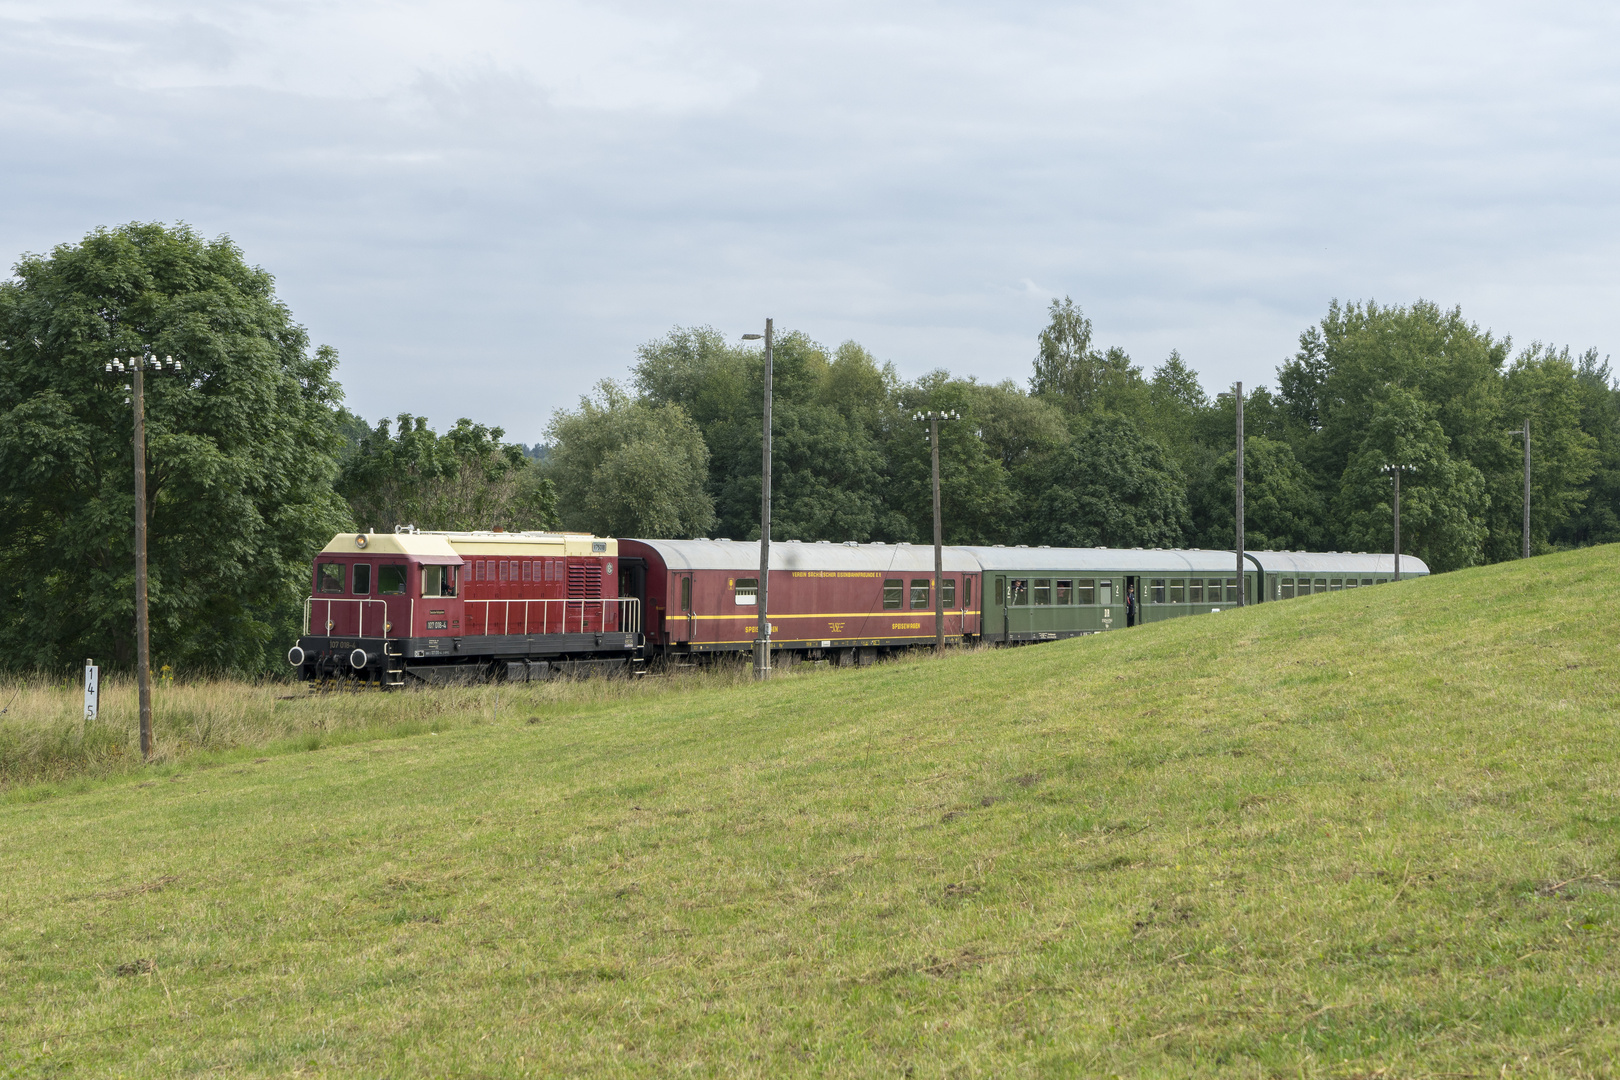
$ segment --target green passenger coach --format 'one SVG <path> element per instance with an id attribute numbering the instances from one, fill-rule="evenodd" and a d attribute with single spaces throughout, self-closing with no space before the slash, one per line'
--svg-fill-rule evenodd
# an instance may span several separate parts
<path id="1" fill-rule="evenodd" d="M 1237 574 L 1234 552 L 1213 550 L 991 547 L 966 547 L 983 569 L 981 637 L 987 641 L 1010 643 L 1050 640 L 1127 627 L 1129 599 L 1134 594 L 1134 621 L 1139 624 L 1187 615 L 1217 612 L 1244 603 L 1275 601 L 1390 582 L 1394 575 L 1394 558 L 1389 554 L 1245 551 L 1245 573 Z M 1401 577 L 1425 576 L 1429 569 L 1417 557 L 1401 556 Z"/>

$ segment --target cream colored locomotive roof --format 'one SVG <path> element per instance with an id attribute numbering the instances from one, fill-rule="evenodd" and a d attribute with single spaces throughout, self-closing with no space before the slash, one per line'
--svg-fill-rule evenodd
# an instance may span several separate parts
<path id="1" fill-rule="evenodd" d="M 441 534 L 384 533 L 339 533 L 322 549 L 322 554 L 365 554 L 404 555 L 456 559 L 458 554 Z"/>
<path id="2" fill-rule="evenodd" d="M 339 533 L 323 550 L 323 554 L 345 554 L 370 553 L 407 555 L 454 560 L 459 557 L 489 555 L 516 557 L 617 556 L 617 541 L 580 533 L 509 532 L 417 532 L 360 533 Z M 366 542 L 363 546 L 356 542 L 362 535 Z"/>

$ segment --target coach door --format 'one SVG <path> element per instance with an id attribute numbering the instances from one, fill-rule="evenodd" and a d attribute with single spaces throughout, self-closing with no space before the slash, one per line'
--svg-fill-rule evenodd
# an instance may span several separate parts
<path id="1" fill-rule="evenodd" d="M 689 573 L 675 575 L 675 588 L 672 595 L 672 610 L 667 618 L 667 625 L 671 641 L 676 642 L 688 642 L 692 640 L 695 615 L 693 608 L 693 575 Z"/>

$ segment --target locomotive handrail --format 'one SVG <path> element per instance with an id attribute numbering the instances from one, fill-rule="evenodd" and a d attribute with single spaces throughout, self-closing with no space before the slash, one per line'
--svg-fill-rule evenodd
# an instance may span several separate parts
<path id="1" fill-rule="evenodd" d="M 606 629 L 610 604 L 618 616 L 618 632 L 639 633 L 641 629 L 640 600 L 633 597 L 591 599 L 465 600 L 463 620 L 466 634 L 557 634 Z M 492 630 L 494 612 L 499 604 L 502 617 L 498 629 Z M 475 622 L 474 605 L 484 605 L 482 624 Z M 518 619 L 513 617 L 514 604 L 518 607 Z M 597 623 L 593 628 L 586 625 L 591 621 Z M 539 604 L 538 613 L 531 609 Z"/>
<path id="2" fill-rule="evenodd" d="M 372 636 L 386 636 L 389 630 L 386 603 L 380 599 L 370 598 L 343 598 L 307 597 L 304 603 L 303 636 L 311 636 L 313 606 L 318 603 L 325 604 L 323 623 L 326 634 L 330 635 L 334 625 L 332 604 L 354 604 L 358 606 L 357 615 L 357 630 L 355 636 L 365 636 L 365 619 L 368 609 L 367 605 L 377 605 L 382 608 L 381 616 L 376 622 L 375 632 Z"/>

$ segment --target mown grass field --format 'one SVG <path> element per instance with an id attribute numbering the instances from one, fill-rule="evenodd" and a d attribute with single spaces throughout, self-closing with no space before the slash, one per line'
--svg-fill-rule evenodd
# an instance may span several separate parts
<path id="1" fill-rule="evenodd" d="M 1620 750 L 1613 586 L 1620 550 L 1604 548 L 1046 645 L 840 671 L 802 671 L 760 687 L 737 681 L 509 690 L 495 719 L 470 695 L 432 735 L 434 693 L 276 703 L 307 712 L 274 749 L 194 753 L 153 769 L 8 789 L 0 808 L 0 1075 L 937 1076 L 1611 1076 L 1620 1040 Z M 309 730 L 349 731 L 354 741 L 306 739 Z"/>

